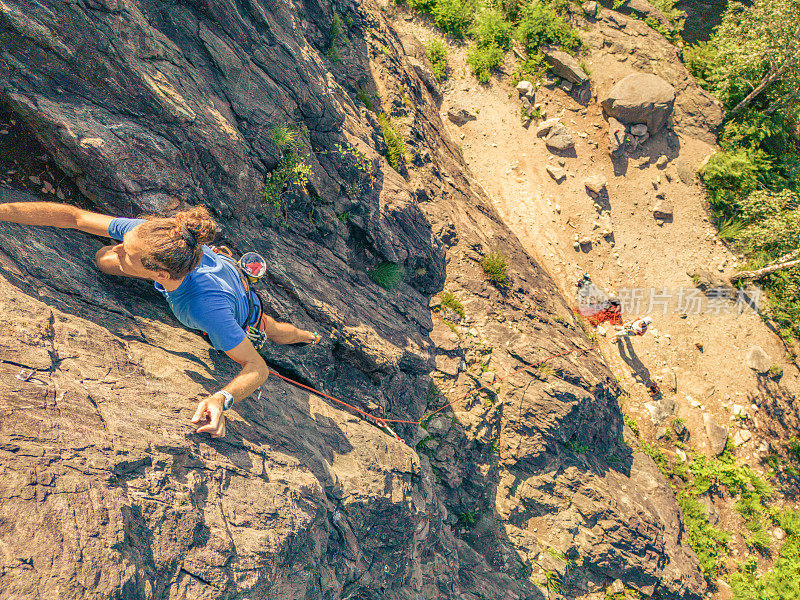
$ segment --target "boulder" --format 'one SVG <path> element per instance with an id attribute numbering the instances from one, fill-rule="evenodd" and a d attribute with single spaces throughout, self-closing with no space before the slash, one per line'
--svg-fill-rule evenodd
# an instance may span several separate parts
<path id="1" fill-rule="evenodd" d="M 545 139 L 546 146 L 552 150 L 561 151 L 565 151 L 574 147 L 575 143 L 574 139 L 566 128 L 562 123 L 557 123 L 552 129 L 549 136 Z"/>
<path id="2" fill-rule="evenodd" d="M 598 12 L 598 5 L 596 1 L 592 0 L 587 2 L 582 5 L 583 10 L 585 15 L 593 18 L 597 16 Z"/>
<path id="3" fill-rule="evenodd" d="M 553 73 L 565 79 L 574 84 L 583 85 L 589 82 L 589 78 L 575 59 L 570 55 L 562 51 L 549 47 L 541 47 L 546 61 L 550 66 Z"/>
<path id="4" fill-rule="evenodd" d="M 712 415 L 706 412 L 703 416 L 703 420 L 707 435 L 709 439 L 711 449 L 713 456 L 718 456 L 723 453 L 728 440 L 728 429 L 716 423 Z"/>
<path id="5" fill-rule="evenodd" d="M 668 118 L 672 112 L 675 101 L 675 89 L 669 84 L 658 76 L 644 73 L 635 73 L 624 78 L 615 85 L 609 93 L 607 98 L 601 102 L 606 114 L 626 124 L 646 124 L 648 131 L 657 133 L 666 123 Z"/>
<path id="6" fill-rule="evenodd" d="M 563 168 L 552 165 L 547 165 L 545 168 L 548 173 L 557 183 L 561 183 L 566 177 L 566 172 Z"/>
<path id="7" fill-rule="evenodd" d="M 593 175 L 588 177 L 584 181 L 584 186 L 590 191 L 596 194 L 600 194 L 604 188 L 605 190 L 607 183 L 607 179 L 601 175 Z"/>
<path id="8" fill-rule="evenodd" d="M 626 135 L 625 126 L 615 118 L 611 117 L 609 120 L 609 142 L 610 146 L 609 151 L 613 156 L 620 156 L 624 150 L 625 136 Z"/>
<path id="9" fill-rule="evenodd" d="M 752 346 L 748 353 L 746 361 L 749 368 L 760 374 L 766 374 L 773 365 L 773 361 L 765 351 L 759 346 Z"/>
<path id="10" fill-rule="evenodd" d="M 477 114 L 462 107 L 454 106 L 449 109 L 447 115 L 450 121 L 459 126 L 464 124 L 469 121 L 477 119 Z"/>

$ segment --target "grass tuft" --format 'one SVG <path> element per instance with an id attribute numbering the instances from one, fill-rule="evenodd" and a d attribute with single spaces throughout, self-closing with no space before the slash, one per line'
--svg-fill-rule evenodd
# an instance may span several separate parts
<path id="1" fill-rule="evenodd" d="M 405 272 L 402 266 L 396 263 L 385 261 L 376 266 L 368 272 L 369 278 L 380 287 L 388 291 L 395 289 L 403 280 L 405 276 Z"/>

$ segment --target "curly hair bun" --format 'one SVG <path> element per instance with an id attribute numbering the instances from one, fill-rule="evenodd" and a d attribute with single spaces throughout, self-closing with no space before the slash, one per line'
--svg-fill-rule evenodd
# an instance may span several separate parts
<path id="1" fill-rule="evenodd" d="M 206 208 L 202 206 L 197 206 L 188 210 L 182 211 L 174 215 L 174 218 L 177 237 L 187 239 L 195 243 L 191 245 L 201 245 L 210 243 L 215 239 L 217 232 L 217 225 Z"/>

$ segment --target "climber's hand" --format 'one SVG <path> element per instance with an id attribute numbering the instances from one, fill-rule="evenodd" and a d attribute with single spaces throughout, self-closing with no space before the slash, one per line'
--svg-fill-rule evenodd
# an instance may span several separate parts
<path id="1" fill-rule="evenodd" d="M 192 423 L 199 426 L 196 433 L 209 433 L 211 437 L 218 438 L 224 437 L 225 433 L 225 418 L 223 412 L 223 397 L 219 394 L 214 394 L 198 403 L 197 409 L 192 419 Z"/>

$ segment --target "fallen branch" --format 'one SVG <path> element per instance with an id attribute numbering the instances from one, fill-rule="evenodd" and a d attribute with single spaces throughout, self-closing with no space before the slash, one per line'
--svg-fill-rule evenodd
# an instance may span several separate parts
<path id="1" fill-rule="evenodd" d="M 800 249 L 797 249 L 781 257 L 769 265 L 757 270 L 740 272 L 733 275 L 729 278 L 730 283 L 734 283 L 741 280 L 756 280 L 774 272 L 795 266 L 800 264 L 800 259 L 794 258 L 800 255 Z"/>

